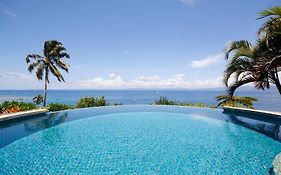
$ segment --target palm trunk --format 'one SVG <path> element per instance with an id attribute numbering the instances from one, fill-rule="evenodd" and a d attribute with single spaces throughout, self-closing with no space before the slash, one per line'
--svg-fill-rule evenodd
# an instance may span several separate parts
<path id="1" fill-rule="evenodd" d="M 275 73 L 276 75 L 276 82 L 275 80 L 276 83 L 275 84 L 277 88 L 280 95 L 281 95 L 281 86 L 279 78 L 277 68 Z"/>
<path id="2" fill-rule="evenodd" d="M 47 92 L 48 78 L 48 71 L 46 68 L 45 73 L 45 84 L 44 93 L 43 106 L 44 108 L 46 106 L 46 102 Z"/>

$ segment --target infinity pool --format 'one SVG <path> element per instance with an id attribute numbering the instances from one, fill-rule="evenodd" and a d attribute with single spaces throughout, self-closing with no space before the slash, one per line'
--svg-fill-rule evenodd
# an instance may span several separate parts
<path id="1" fill-rule="evenodd" d="M 279 130 L 280 126 L 278 122 L 260 121 L 250 118 L 222 114 L 221 110 L 160 106 L 121 106 L 119 107 L 110 107 L 96 108 L 55 113 L 19 121 L 15 121 L 1 124 L 0 135 L 1 140 L 0 159 L 0 174 L 215 174 L 268 174 L 272 165 L 272 160 L 281 150 L 279 139 Z M 275 132 L 274 136 L 269 133 Z"/>

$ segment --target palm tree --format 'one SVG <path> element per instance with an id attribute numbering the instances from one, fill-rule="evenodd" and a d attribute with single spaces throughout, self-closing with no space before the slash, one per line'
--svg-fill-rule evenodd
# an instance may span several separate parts
<path id="1" fill-rule="evenodd" d="M 249 42 L 245 40 L 237 41 L 232 42 L 225 52 L 226 56 L 225 55 L 226 60 L 231 60 L 227 67 L 224 73 L 224 83 L 228 88 L 229 99 L 231 98 L 237 88 L 248 83 L 253 83 L 257 89 L 269 89 L 271 84 L 274 84 L 277 88 L 281 95 L 281 86 L 278 74 L 281 70 L 281 46 L 280 42 L 281 38 L 281 6 L 279 7 L 274 7 L 261 12 L 260 13 L 260 18 L 258 19 L 269 17 L 271 18 L 265 22 L 258 32 L 258 38 L 257 42 L 254 46 Z M 229 80 L 233 77 L 234 82 L 230 84 Z"/>
<path id="2" fill-rule="evenodd" d="M 35 68 L 36 70 L 36 75 L 38 80 L 42 81 L 44 76 L 44 78 L 45 84 L 43 106 L 46 106 L 47 88 L 49 81 L 49 77 L 50 73 L 54 75 L 58 80 L 60 82 L 64 81 L 64 79 L 62 75 L 58 69 L 59 68 L 67 72 L 68 72 L 68 68 L 69 66 L 61 59 L 66 58 L 70 58 L 69 54 L 65 52 L 67 50 L 63 47 L 62 43 L 55 40 L 49 40 L 51 41 L 46 41 L 44 44 L 44 48 L 43 52 L 44 56 L 43 56 L 36 54 L 31 54 L 27 55 L 26 60 L 27 65 L 28 63 L 28 68 L 29 72 L 32 72 Z"/>
<path id="3" fill-rule="evenodd" d="M 235 41 L 233 42 L 226 48 L 225 53 L 225 59 L 230 61 L 230 62 L 227 66 L 226 70 L 224 72 L 224 80 L 223 78 L 224 83 L 228 88 L 228 93 L 230 97 L 232 97 L 234 93 L 235 90 L 239 87 L 248 83 L 254 82 L 255 80 L 253 76 L 253 67 L 256 61 L 257 57 L 255 47 L 249 42 L 245 40 L 241 40 L 239 41 Z M 234 82 L 229 82 L 231 78 Z"/>
<path id="4" fill-rule="evenodd" d="M 280 94 L 281 94 L 281 87 L 280 80 L 278 74 L 281 70 L 281 46 L 280 42 L 281 38 L 281 6 L 276 6 L 260 12 L 260 16 L 259 19 L 265 18 L 269 18 L 262 26 L 259 30 L 258 32 L 259 36 L 260 39 L 264 41 L 264 46 L 262 47 L 266 47 L 266 49 L 262 54 L 262 56 L 258 59 L 256 64 L 254 67 L 254 76 L 257 78 L 267 79 L 271 79 L 276 86 Z"/>
<path id="5" fill-rule="evenodd" d="M 251 97 L 247 97 L 233 96 L 230 100 L 228 95 L 221 95 L 216 97 L 216 100 L 220 102 L 219 103 L 217 106 L 226 106 L 237 107 L 241 107 L 246 106 L 244 107 L 249 108 L 253 109 L 253 102 L 258 101 L 256 98 Z"/>
<path id="6" fill-rule="evenodd" d="M 39 94 L 40 95 L 38 95 L 33 98 L 33 102 L 37 105 L 41 105 L 39 104 L 42 103 L 44 98 L 43 96 Z"/>

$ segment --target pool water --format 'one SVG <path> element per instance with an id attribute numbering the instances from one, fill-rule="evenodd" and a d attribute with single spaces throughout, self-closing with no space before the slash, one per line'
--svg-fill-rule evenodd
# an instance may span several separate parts
<path id="1" fill-rule="evenodd" d="M 66 122 L 46 128 L 16 140 L 0 149 L 0 174 L 203 174 L 234 174 L 268 174 L 272 165 L 272 160 L 281 150 L 280 143 L 273 139 L 251 129 L 229 122 L 200 114 L 200 110 L 194 109 L 183 113 L 175 107 L 168 111 L 162 110 L 150 110 L 122 111 L 105 114 L 100 114 Z M 218 110 L 207 110 L 210 116 L 218 114 Z M 93 109 L 86 112 L 75 111 L 84 115 L 94 113 Z"/>

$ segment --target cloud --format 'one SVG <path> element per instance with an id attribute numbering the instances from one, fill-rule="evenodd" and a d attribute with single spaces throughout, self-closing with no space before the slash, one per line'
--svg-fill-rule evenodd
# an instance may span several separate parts
<path id="1" fill-rule="evenodd" d="M 122 54 L 130 55 L 131 53 L 131 51 L 126 50 L 122 52 L 124 53 Z"/>
<path id="2" fill-rule="evenodd" d="M 191 61 L 190 67 L 197 68 L 201 68 L 211 66 L 224 61 L 224 54 L 218 54 L 216 55 L 212 55 L 200 60 L 195 60 Z"/>
<path id="3" fill-rule="evenodd" d="M 193 5 L 195 2 L 195 0 L 178 0 L 181 2 L 186 5 Z"/>
<path id="4" fill-rule="evenodd" d="M 0 77 L 3 78 L 8 78 L 15 77 L 13 78 L 27 79 L 31 77 L 25 74 L 16 72 L 0 72 Z"/>
<path id="5" fill-rule="evenodd" d="M 73 86 L 78 87 L 98 88 L 103 87 L 122 87 L 120 86 L 124 85 L 124 81 L 122 80 L 121 76 L 113 73 L 111 73 L 108 78 L 98 77 L 92 79 L 80 80 L 76 81 Z"/>
<path id="6" fill-rule="evenodd" d="M 130 81 L 124 81 L 121 76 L 113 73 L 111 74 L 110 74 L 108 78 L 99 77 L 91 79 L 81 80 L 76 81 L 75 83 L 71 85 L 72 87 L 79 88 L 93 88 L 91 89 L 98 88 L 187 88 L 191 89 L 198 88 L 210 88 L 223 87 L 222 78 L 222 76 L 214 79 L 201 80 L 197 79 L 185 80 L 185 75 L 183 74 L 177 74 L 170 78 L 164 79 L 158 76 L 159 75 L 149 76 L 141 76 L 134 79 Z"/>
<path id="7" fill-rule="evenodd" d="M 17 18 L 18 17 L 16 13 L 12 12 L 7 6 L 0 2 L 0 12 L 4 13 L 9 16 L 15 18 Z"/>
<path id="8" fill-rule="evenodd" d="M 17 18 L 18 17 L 17 14 L 14 13 L 14 12 L 7 10 L 2 10 L 4 13 L 12 17 Z"/>

